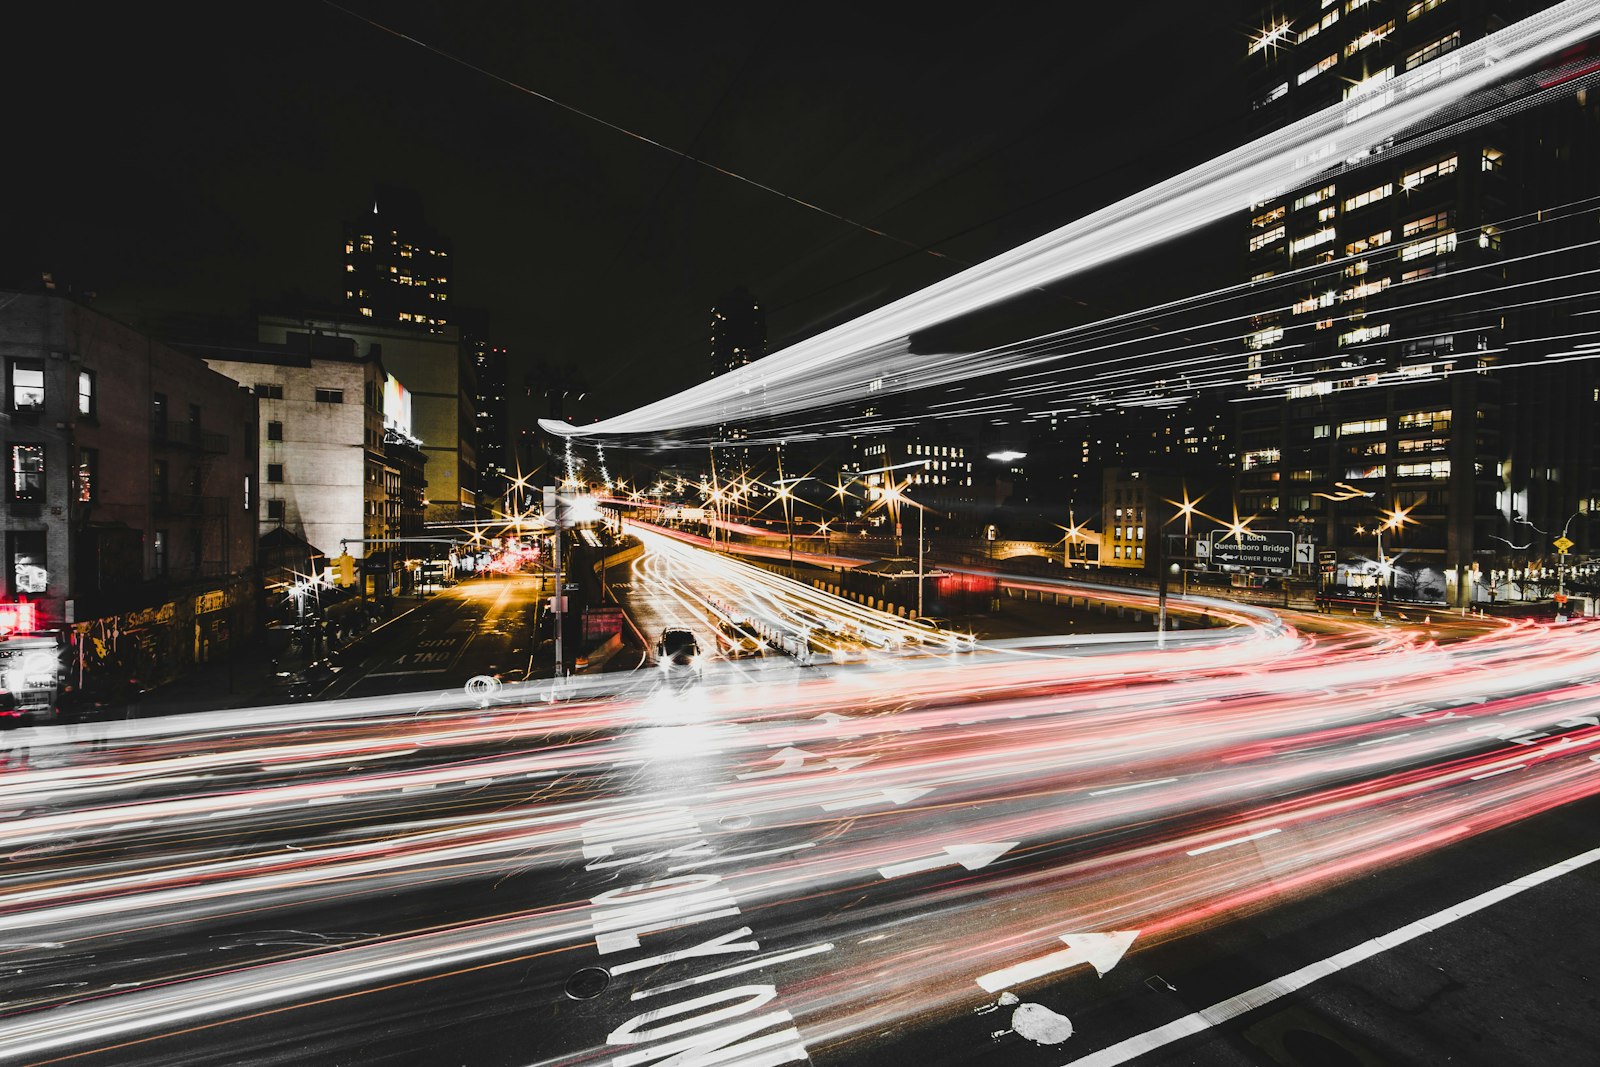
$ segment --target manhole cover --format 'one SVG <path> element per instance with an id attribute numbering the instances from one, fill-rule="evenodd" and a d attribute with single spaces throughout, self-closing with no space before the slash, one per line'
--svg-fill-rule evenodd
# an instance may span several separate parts
<path id="1" fill-rule="evenodd" d="M 718 820 L 719 826 L 725 829 L 736 830 L 749 827 L 752 820 L 748 815 L 738 814 L 723 816 Z"/>
<path id="2" fill-rule="evenodd" d="M 569 977 L 565 987 L 566 994 L 571 998 L 577 1000 L 591 999 L 600 995 L 608 987 L 611 975 L 606 969 L 598 967 L 588 967 L 579 970 Z"/>

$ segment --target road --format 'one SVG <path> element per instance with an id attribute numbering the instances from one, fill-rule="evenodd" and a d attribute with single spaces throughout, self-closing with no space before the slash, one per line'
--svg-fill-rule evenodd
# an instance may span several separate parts
<path id="1" fill-rule="evenodd" d="M 394 615 L 348 657 L 337 676 L 325 684 L 319 694 L 322 699 L 415 691 L 424 688 L 456 688 L 475 675 L 527 672 L 532 654 L 538 600 L 549 593 L 539 575 L 517 573 L 484 577 L 453 586 L 409 608 L 401 601 Z"/>
<path id="2" fill-rule="evenodd" d="M 687 688 L 648 670 L 576 679 L 556 702 L 546 681 L 474 700 L 437 691 L 189 717 L 17 731 L 0 748 L 0 1062 L 107 1064 L 856 1064 L 1584 1063 L 1600 1039 L 1591 975 L 1600 936 L 1588 915 L 1600 866 L 1600 627 L 1500 626 L 1441 646 L 1421 631 L 1356 626 L 1314 635 L 1264 619 L 1152 647 L 1153 636 L 1010 643 L 961 656 L 885 656 L 841 667 L 714 665 Z"/>

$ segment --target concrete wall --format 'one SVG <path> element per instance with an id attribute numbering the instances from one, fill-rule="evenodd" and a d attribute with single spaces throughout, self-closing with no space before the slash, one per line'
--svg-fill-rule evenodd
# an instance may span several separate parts
<path id="1" fill-rule="evenodd" d="M 258 321 L 258 340 L 282 344 L 290 333 L 315 332 L 354 339 L 359 356 L 367 356 L 375 344 L 380 347 L 382 365 L 412 392 L 413 435 L 421 440 L 427 460 L 428 499 L 427 520 L 450 521 L 475 508 L 476 460 L 471 441 L 475 431 L 472 407 L 472 369 L 453 326 L 446 334 L 437 335 L 396 328 L 358 325 L 332 319 L 303 319 L 284 316 L 262 316 Z"/>
<path id="2" fill-rule="evenodd" d="M 266 384 L 282 387 L 283 399 L 258 397 L 261 479 L 260 534 L 280 525 L 270 515 L 269 500 L 285 501 L 284 526 L 330 557 L 339 556 L 341 539 L 362 540 L 382 521 L 372 506 L 384 496 L 381 478 L 374 480 L 373 471 L 381 471 L 367 447 L 375 437 L 381 446 L 382 413 L 366 403 L 373 385 L 381 385 L 382 368 L 377 363 L 314 359 L 306 366 L 209 359 L 210 367 L 247 386 Z M 342 391 L 343 403 L 317 402 L 317 389 Z M 268 482 L 269 467 L 283 465 L 283 483 Z M 268 440 L 269 424 L 282 423 L 283 441 Z M 351 544 L 348 552 L 358 558 L 364 555 L 363 545 Z"/>

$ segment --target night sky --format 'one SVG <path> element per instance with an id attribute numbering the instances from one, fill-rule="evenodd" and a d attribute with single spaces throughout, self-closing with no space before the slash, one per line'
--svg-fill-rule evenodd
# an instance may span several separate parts
<path id="1" fill-rule="evenodd" d="M 1245 26 L 1237 3 L 922 5 L 643 3 L 359 4 L 352 9 L 478 66 L 614 123 L 953 258 L 942 259 L 838 222 L 566 111 L 313 0 L 264 4 L 40 5 L 8 14 L 6 210 L 0 240 L 0 281 L 29 282 L 44 269 L 123 317 L 168 311 L 236 313 L 296 291 L 325 301 L 343 294 L 341 220 L 368 210 L 374 180 L 417 189 L 433 225 L 455 241 L 454 302 L 489 309 L 497 336 L 515 352 L 514 382 L 537 363 L 582 366 L 594 393 L 574 414 L 584 422 L 690 386 L 706 376 L 709 305 L 742 282 L 768 307 L 773 349 L 882 304 L 1241 142 Z M 1211 234 L 1117 272 L 1068 282 L 1048 297 L 1067 322 L 1197 288 L 1227 253 Z"/>

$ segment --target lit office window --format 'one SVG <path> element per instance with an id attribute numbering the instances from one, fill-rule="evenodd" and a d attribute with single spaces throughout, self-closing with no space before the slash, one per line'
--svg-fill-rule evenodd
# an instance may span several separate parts
<path id="1" fill-rule="evenodd" d="M 1333 66 L 1339 59 L 1338 53 L 1333 53 L 1299 74 L 1297 78 L 1297 85 L 1303 85 Z"/>
<path id="2" fill-rule="evenodd" d="M 1403 189 L 1410 190 L 1433 178 L 1445 176 L 1455 172 L 1458 164 L 1458 157 L 1454 155 L 1404 173 L 1401 178 L 1400 184 Z"/>
<path id="3" fill-rule="evenodd" d="M 1459 47 L 1461 43 L 1461 34 L 1458 30 L 1433 42 L 1407 56 L 1404 67 L 1408 71 L 1429 61 L 1445 54 Z"/>
<path id="4" fill-rule="evenodd" d="M 1386 183 L 1372 189 L 1345 200 L 1343 209 L 1347 212 L 1363 207 L 1388 197 L 1394 192 L 1394 183 Z"/>

